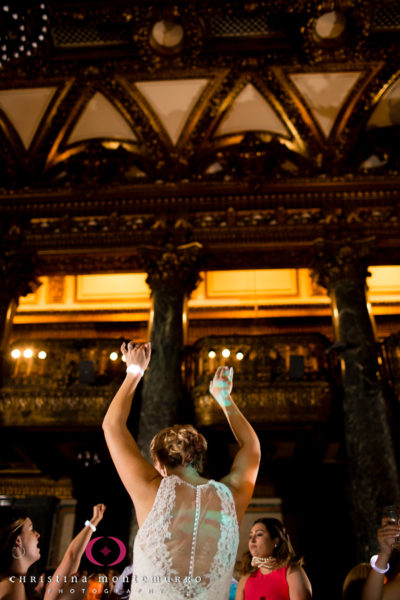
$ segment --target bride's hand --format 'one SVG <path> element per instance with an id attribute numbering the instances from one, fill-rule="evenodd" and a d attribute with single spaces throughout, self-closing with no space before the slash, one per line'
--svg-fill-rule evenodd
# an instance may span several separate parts
<path id="1" fill-rule="evenodd" d="M 121 347 L 121 351 L 125 358 L 127 367 L 131 365 L 136 365 L 143 371 L 145 371 L 149 363 L 151 355 L 151 343 L 139 344 L 135 344 L 131 341 L 127 344 L 124 342 Z"/>
<path id="2" fill-rule="evenodd" d="M 213 379 L 210 383 L 209 391 L 214 398 L 221 407 L 225 407 L 230 405 L 231 403 L 229 398 L 232 390 L 233 384 L 232 385 L 233 375 L 233 367 L 219 367 L 216 372 Z"/>

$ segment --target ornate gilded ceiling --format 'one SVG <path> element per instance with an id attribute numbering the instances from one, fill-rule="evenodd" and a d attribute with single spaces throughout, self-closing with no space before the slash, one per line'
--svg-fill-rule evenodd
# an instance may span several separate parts
<path id="1" fill-rule="evenodd" d="M 400 212 L 398 207 L 400 98 L 399 57 L 400 8 L 396 2 L 363 0 L 226 2 L 209 0 L 201 2 L 73 2 L 33 3 L 28 12 L 3 16 L 2 53 L 0 76 L 0 203 L 4 236 L 21 235 L 28 249 L 39 252 L 42 273 L 141 270 L 138 246 L 177 243 L 202 242 L 206 269 L 269 266 L 310 266 L 316 237 L 351 238 L 376 237 L 376 264 L 400 263 Z M 15 53 L 16 33 L 22 26 L 25 40 Z"/>

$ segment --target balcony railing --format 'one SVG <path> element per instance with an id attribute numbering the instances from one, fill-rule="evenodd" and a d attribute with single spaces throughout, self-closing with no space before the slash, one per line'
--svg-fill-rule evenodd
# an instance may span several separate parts
<path id="1" fill-rule="evenodd" d="M 331 363 L 330 354 L 325 351 L 332 344 L 326 337 L 316 334 L 283 335 L 204 338 L 186 351 L 183 363 L 183 378 L 192 396 L 197 425 L 222 425 L 224 418 L 208 392 L 209 382 L 218 365 L 234 366 L 234 398 L 247 416 L 257 424 L 297 424 L 327 421 L 337 381 L 337 372 Z M 0 392 L 0 426 L 49 426 L 98 427 L 107 408 L 124 375 L 125 369 L 119 349 L 119 343 L 112 339 L 80 340 L 19 340 L 11 346 Z"/>
<path id="2" fill-rule="evenodd" d="M 98 427 L 107 408 L 125 372 L 118 343 L 114 340 L 21 340 L 14 342 L 10 350 L 3 377 L 3 385 L 0 391 L 0 425 L 7 426 L 93 426 Z"/>
<path id="3" fill-rule="evenodd" d="M 333 344 L 321 334 L 284 334 L 279 335 L 215 337 L 210 337 L 199 340 L 188 354 L 186 362 L 186 377 L 194 404 L 197 426 L 204 426 L 222 424 L 226 421 L 220 410 L 208 392 L 209 383 L 217 367 L 221 365 L 234 366 L 234 382 L 233 397 L 246 416 L 254 423 L 267 425 L 276 424 L 300 424 L 326 421 L 331 411 L 332 400 L 339 381 L 337 364 L 333 364 L 327 349 Z"/>

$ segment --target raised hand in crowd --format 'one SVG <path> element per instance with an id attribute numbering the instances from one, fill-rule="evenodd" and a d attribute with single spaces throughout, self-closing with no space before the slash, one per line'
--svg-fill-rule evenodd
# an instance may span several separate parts
<path id="1" fill-rule="evenodd" d="M 382 525 L 378 530 L 377 535 L 379 547 L 379 553 L 371 558 L 371 570 L 364 584 L 362 595 L 362 600 L 398 600 L 400 596 L 400 579 L 395 579 L 385 584 L 385 575 L 389 570 L 389 561 L 394 546 L 400 535 L 400 527 L 389 518 L 385 517 L 382 521 Z"/>

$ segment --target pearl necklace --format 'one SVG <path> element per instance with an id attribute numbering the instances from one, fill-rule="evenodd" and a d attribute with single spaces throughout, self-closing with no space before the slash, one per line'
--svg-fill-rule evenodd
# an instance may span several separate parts
<path id="1" fill-rule="evenodd" d="M 264 557 L 252 556 L 251 566 L 259 568 L 263 567 L 266 568 L 272 568 L 276 566 L 277 564 L 277 559 L 271 556 L 267 557 Z"/>

